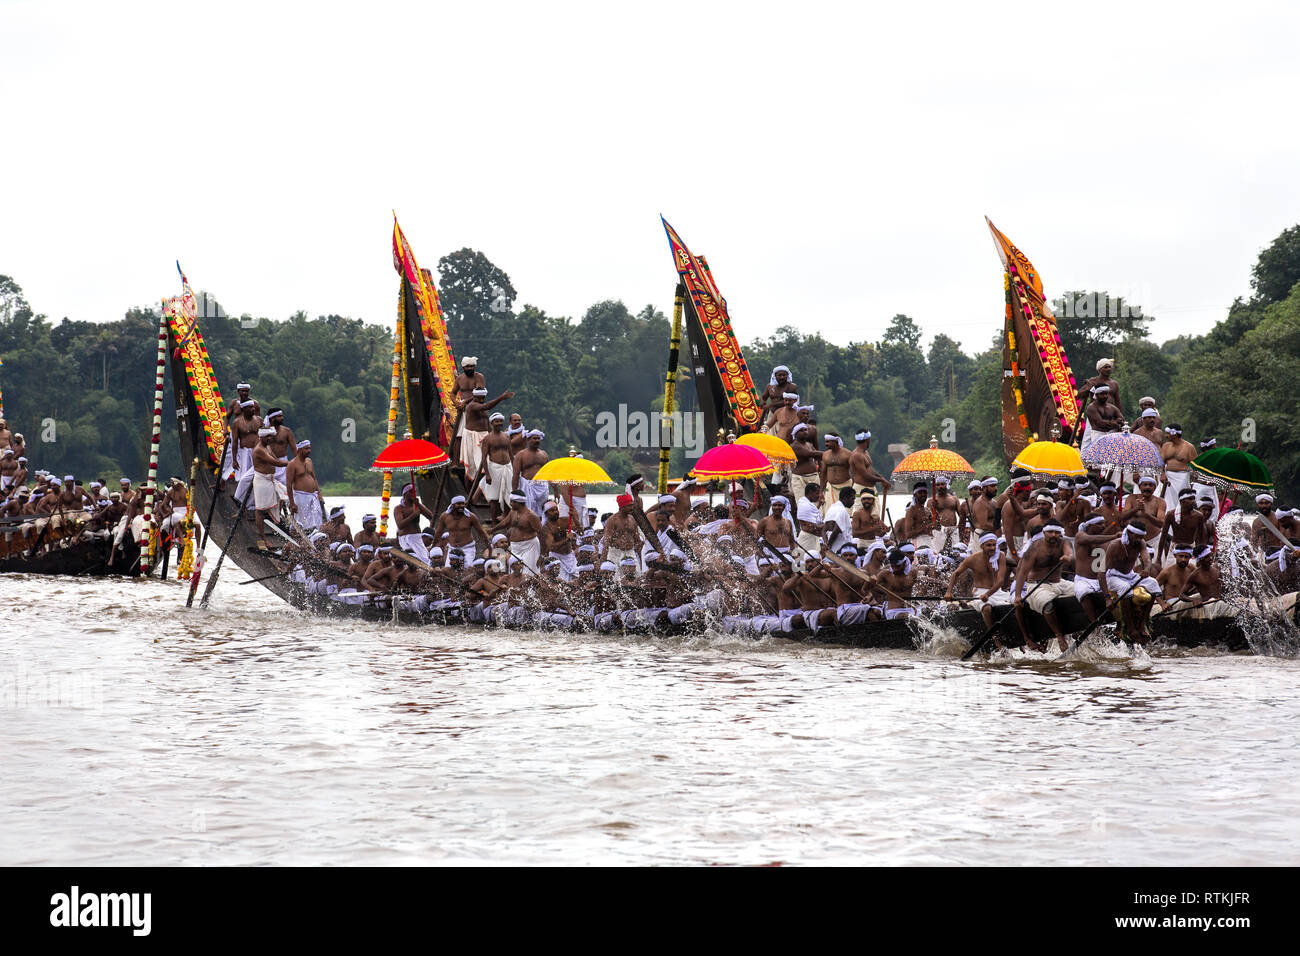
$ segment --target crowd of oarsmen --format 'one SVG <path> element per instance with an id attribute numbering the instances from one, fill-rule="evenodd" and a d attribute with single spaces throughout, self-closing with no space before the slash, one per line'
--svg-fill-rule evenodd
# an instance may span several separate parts
<path id="1" fill-rule="evenodd" d="M 1145 620 L 1153 608 L 1197 618 L 1239 613 L 1225 597 L 1214 548 L 1214 517 L 1184 494 L 1175 513 L 1156 513 L 1153 481 L 1123 498 L 1110 483 L 1065 482 L 1043 488 L 1021 475 L 1000 495 L 992 478 L 970 483 L 964 501 L 950 502 L 941 481 L 937 512 L 920 486 L 906 514 L 890 529 L 874 515 L 872 493 L 840 489 L 839 500 L 823 512 L 820 486 L 808 481 L 795 507 L 782 494 L 772 497 L 767 515 L 754 519 L 747 496 L 711 508 L 692 481 L 648 503 L 642 500 L 640 478 L 630 482 L 613 513 L 570 521 L 557 500 L 545 499 L 539 516 L 517 492 L 507 513 L 484 525 L 458 496 L 444 513 L 433 516 L 408 485 L 401 506 L 415 520 L 397 542 L 381 538 L 374 514 L 353 535 L 339 507 L 291 558 L 297 581 L 337 602 L 440 610 L 467 620 L 541 627 L 643 628 L 679 624 L 705 611 L 727 631 L 769 633 L 847 625 L 914 614 L 919 596 L 969 602 L 991 625 L 996 607 L 1013 607 L 1022 623 L 1026 607 L 1042 614 L 1064 647 L 1065 637 L 1051 603 L 1059 596 L 1076 596 L 1092 620 L 1115 598 L 1139 585 L 1156 600 L 1150 605 L 1121 604 L 1134 638 L 1145 639 Z M 1299 532 L 1293 512 L 1276 512 L 1262 496 L 1251 539 L 1264 542 L 1266 520 L 1292 538 Z M 1285 575 L 1287 556 L 1270 553 L 1270 572 Z M 431 527 L 421 531 L 419 516 L 431 518 Z M 945 528 L 940 546 L 932 528 Z"/>
<path id="2" fill-rule="evenodd" d="M 1116 597 L 1143 589 L 1155 599 L 1151 604 L 1122 603 L 1132 633 L 1141 640 L 1153 607 L 1200 618 L 1237 612 L 1225 599 L 1213 553 L 1218 502 L 1212 489 L 1172 477 L 1187 468 L 1186 451 L 1174 446 L 1161 482 L 1144 476 L 1130 492 L 1098 476 L 1046 483 L 1018 474 L 1002 492 L 992 476 L 969 482 L 960 500 L 943 476 L 914 488 L 911 502 L 896 522 L 884 506 L 891 483 L 871 466 L 869 430 L 857 430 L 851 452 L 834 432 L 818 436 L 812 405 L 802 405 L 788 369 L 778 366 L 761 398 L 765 430 L 790 441 L 797 461 L 773 479 L 768 515 L 753 518 L 746 497 L 711 509 L 690 479 L 646 506 L 640 478 L 631 479 L 614 512 L 599 521 L 582 488 L 559 490 L 533 478 L 547 459 L 543 433 L 495 410 L 512 392 L 490 399 L 475 357 L 465 357 L 456 380 L 456 453 L 471 500 L 489 502 L 491 518 L 482 523 L 462 495 L 437 515 L 406 485 L 393 512 L 397 541 L 382 539 L 372 514 L 353 535 L 340 507 L 303 526 L 311 536 L 295 551 L 295 577 L 309 588 L 340 603 L 402 602 L 419 610 L 440 609 L 470 620 L 507 620 L 519 624 L 571 626 L 584 620 L 598 629 L 679 623 L 706 608 L 728 630 L 768 632 L 853 624 L 914 614 L 917 596 L 968 600 L 991 625 L 995 607 L 1012 606 L 1023 623 L 1026 607 L 1042 614 L 1064 647 L 1065 636 L 1052 604 L 1056 597 L 1075 596 L 1093 619 Z M 263 424 L 243 384 L 231 442 L 248 464 L 243 473 L 292 468 L 294 439 L 274 409 Z M 1250 539 L 1267 554 L 1273 573 L 1285 575 L 1290 550 L 1269 551 L 1267 522 L 1284 537 L 1297 537 L 1296 516 L 1261 495 Z M 1114 388 L 1107 362 L 1087 389 Z M 313 475 L 307 488 L 290 488 L 320 502 Z M 1177 484 L 1176 494 L 1157 495 L 1159 484 Z M 1165 445 L 1182 441 L 1173 425 Z"/>
<path id="3" fill-rule="evenodd" d="M 0 499 L 0 558 L 33 557 L 51 550 L 65 549 L 92 538 L 112 538 L 116 551 L 129 533 L 137 544 L 145 540 L 144 505 L 148 484 L 134 488 L 128 478 L 121 478 L 117 489 L 109 491 L 105 480 L 94 480 L 87 484 L 71 475 L 59 477 L 37 470 L 16 486 L 11 485 Z M 183 522 L 187 509 L 187 489 L 181 478 L 173 477 L 153 501 L 151 528 L 165 532 Z"/>

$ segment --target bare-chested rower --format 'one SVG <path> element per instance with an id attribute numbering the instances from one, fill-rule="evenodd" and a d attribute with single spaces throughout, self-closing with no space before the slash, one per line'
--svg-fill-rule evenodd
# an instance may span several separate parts
<path id="1" fill-rule="evenodd" d="M 1014 588 L 1016 617 L 1028 646 L 1040 651 L 1046 649 L 1034 640 L 1024 610 L 1026 606 L 1042 615 L 1049 625 L 1058 642 L 1061 651 L 1067 650 L 1065 637 L 1053 602 L 1059 597 L 1074 597 L 1074 584 L 1063 579 L 1061 574 L 1072 558 L 1064 539 L 1064 528 L 1052 518 L 1043 526 L 1043 536 L 1028 547 L 1017 565 Z"/>
<path id="2" fill-rule="evenodd" d="M 420 520 L 422 516 L 432 521 L 435 517 L 434 513 L 419 500 L 415 485 L 409 482 L 402 488 L 401 501 L 393 510 L 393 517 L 396 525 L 399 546 L 410 551 L 426 565 L 429 561 L 428 552 L 423 540 L 420 528 Z"/>
<path id="3" fill-rule="evenodd" d="M 446 563 L 450 567 L 453 548 L 463 553 L 465 564 L 471 566 L 477 553 L 478 540 L 488 541 L 488 536 L 476 515 L 467 510 L 467 504 L 464 496 L 459 495 L 452 497 L 448 510 L 438 517 L 433 532 L 435 539 L 441 541 L 443 532 L 447 532 Z"/>
<path id="4" fill-rule="evenodd" d="M 1181 491 L 1176 507 L 1169 509 L 1165 515 L 1162 524 L 1156 560 L 1158 564 L 1162 564 L 1171 540 L 1175 553 L 1181 548 L 1190 553 L 1201 545 L 1208 543 L 1209 535 L 1205 517 L 1195 508 L 1196 500 L 1196 492 L 1189 486 Z M 1166 594 L 1178 592 L 1165 589 Z"/>
<path id="5" fill-rule="evenodd" d="M 617 512 L 609 517 L 604 524 L 601 545 L 601 552 L 605 559 L 618 565 L 624 557 L 633 556 L 641 567 L 640 555 L 643 539 L 638 524 L 632 514 L 635 505 L 632 495 L 622 494 L 617 497 Z"/>
<path id="6" fill-rule="evenodd" d="M 520 492 L 512 492 L 511 497 L 511 509 L 489 528 L 490 533 L 506 533 L 508 541 L 507 545 L 512 555 L 525 564 L 531 571 L 536 572 L 541 553 L 541 540 L 542 525 L 540 516 L 529 508 L 525 495 Z M 545 512 L 545 503 L 541 508 Z"/>

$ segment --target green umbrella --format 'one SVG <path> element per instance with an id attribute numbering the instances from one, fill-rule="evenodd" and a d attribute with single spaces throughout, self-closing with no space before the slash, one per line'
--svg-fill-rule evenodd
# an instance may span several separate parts
<path id="1" fill-rule="evenodd" d="M 1253 455 L 1238 449 L 1224 448 L 1214 448 L 1197 456 L 1191 463 L 1191 469 L 1207 483 L 1226 490 L 1235 490 L 1245 492 L 1257 492 L 1271 490 L 1273 485 L 1270 475 L 1261 461 Z"/>

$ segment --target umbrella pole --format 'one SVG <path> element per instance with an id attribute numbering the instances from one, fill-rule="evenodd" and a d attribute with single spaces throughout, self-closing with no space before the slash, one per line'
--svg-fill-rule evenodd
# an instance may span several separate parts
<path id="1" fill-rule="evenodd" d="M 572 492 L 572 484 L 566 486 L 568 503 L 568 516 L 567 531 L 572 532 L 573 515 Z"/>

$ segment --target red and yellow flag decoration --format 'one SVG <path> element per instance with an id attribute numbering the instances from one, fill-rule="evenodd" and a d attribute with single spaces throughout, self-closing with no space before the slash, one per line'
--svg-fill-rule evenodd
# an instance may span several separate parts
<path id="1" fill-rule="evenodd" d="M 1027 367 L 1035 356 L 1044 376 L 1062 431 L 1073 428 L 1079 417 L 1076 382 L 1062 344 L 1055 319 L 1045 299 L 1041 277 L 1026 256 L 986 218 L 1007 275 L 1008 307 L 1014 328 L 1027 328 L 1032 342 L 1010 340 L 1013 362 L 1017 356 Z M 1031 423 L 1023 419 L 1024 395 L 1017 393 L 1017 402 L 1021 407 L 1022 420 L 1027 429 Z"/>
<path id="2" fill-rule="evenodd" d="M 395 270 L 410 284 L 417 309 L 419 323 L 441 397 L 442 417 L 438 432 L 438 444 L 444 448 L 451 447 L 456 373 L 455 359 L 448 337 L 445 318 L 442 314 L 437 291 L 429 271 L 421 269 L 394 215 L 393 258 Z"/>
<path id="3" fill-rule="evenodd" d="M 202 336 L 197 327 L 197 304 L 187 279 L 182 272 L 183 295 L 163 300 L 164 312 L 177 349 L 181 352 L 188 384 L 194 396 L 212 465 L 217 465 L 221 460 L 226 439 L 225 420 L 225 408 L 214 372 Z"/>
<path id="4" fill-rule="evenodd" d="M 758 428 L 760 417 L 754 385 L 729 319 L 726 303 L 717 288 L 705 259 L 692 254 L 672 227 L 661 217 L 669 241 L 680 280 L 685 287 L 708 344 L 732 414 L 740 431 L 750 431 Z"/>

